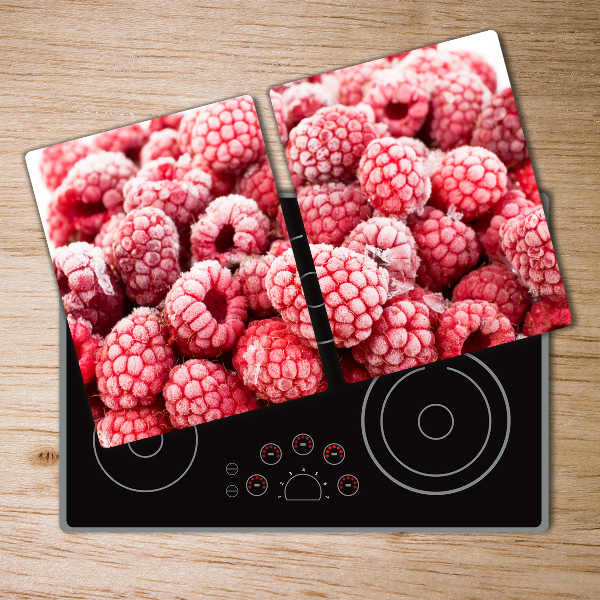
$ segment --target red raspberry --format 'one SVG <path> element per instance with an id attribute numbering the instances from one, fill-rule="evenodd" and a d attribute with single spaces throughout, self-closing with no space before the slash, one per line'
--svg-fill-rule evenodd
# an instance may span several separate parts
<path id="1" fill-rule="evenodd" d="M 178 130 L 180 124 L 183 117 L 185 113 L 180 112 L 168 115 L 162 116 L 151 120 L 148 128 L 150 133 L 166 129 L 171 129 Z"/>
<path id="2" fill-rule="evenodd" d="M 487 302 L 496 304 L 500 311 L 509 318 L 510 322 L 514 325 L 520 324 L 530 305 L 530 297 L 527 290 L 512 270 L 500 263 L 493 263 L 470 272 L 461 279 L 454 289 L 452 298 L 454 302 L 470 299 L 477 300 L 483 300 Z"/>
<path id="3" fill-rule="evenodd" d="M 85 234 L 94 235 L 98 232 L 103 222 L 109 219 L 111 215 L 122 211 L 123 201 L 123 189 L 126 182 L 136 175 L 137 169 L 133 163 L 121 153 L 105 152 L 90 155 L 76 163 L 55 192 L 56 210 L 72 222 L 75 228 Z"/>
<path id="4" fill-rule="evenodd" d="M 297 193 L 301 187 L 307 183 L 307 181 L 301 177 L 300 177 L 293 171 L 293 167 L 289 152 L 291 147 L 288 145 L 285 149 L 285 153 L 286 161 L 290 175 L 291 181 L 294 189 Z"/>
<path id="5" fill-rule="evenodd" d="M 539 206 L 541 201 L 537 184 L 531 163 L 531 162 L 528 158 L 521 166 L 513 170 L 509 171 L 509 177 L 513 182 L 518 184 L 525 194 L 527 198 Z"/>
<path id="6" fill-rule="evenodd" d="M 369 122 L 366 114 L 359 110 L 341 105 L 319 109 L 314 115 L 303 120 L 290 132 L 288 149 L 289 153 L 288 162 L 291 173 L 313 183 L 350 179 L 354 176 L 356 168 L 366 147 L 376 136 L 374 126 Z"/>
<path id="7" fill-rule="evenodd" d="M 340 103 L 349 106 L 353 106 L 362 102 L 365 89 L 368 85 L 374 72 L 387 66 L 384 60 L 376 60 L 356 65 L 335 71 L 338 82 L 338 94 Z"/>
<path id="8" fill-rule="evenodd" d="M 396 139 L 397 143 L 403 146 L 410 146 L 415 152 L 418 157 L 422 159 L 426 159 L 430 153 L 429 149 L 424 142 L 419 139 L 410 137 L 403 136 Z"/>
<path id="9" fill-rule="evenodd" d="M 136 304 L 144 306 L 155 306 L 164 298 L 171 285 L 176 281 L 179 275 L 179 237 L 174 223 L 161 209 L 150 206 L 131 211 L 120 224 L 114 236 L 112 247 L 116 271 L 126 285 L 125 294 Z"/>
<path id="10" fill-rule="evenodd" d="M 160 407 L 137 407 L 130 410 L 125 409 L 108 411 L 97 425 L 100 444 L 105 448 L 117 446 L 163 434 L 172 429 L 170 425 L 164 416 L 163 411 Z"/>
<path id="11" fill-rule="evenodd" d="M 309 243 L 327 243 L 338 247 L 347 235 L 360 223 L 371 216 L 372 210 L 362 192 L 358 181 L 348 184 L 340 182 L 331 182 L 322 184 L 302 186 L 296 195 Z"/>
<path id="12" fill-rule="evenodd" d="M 464 274 L 477 264 L 480 254 L 480 248 L 475 231 L 470 227 L 459 220 L 455 219 L 432 207 L 428 206 L 420 217 L 410 217 L 409 224 L 418 249 L 418 255 L 422 261 L 417 272 L 417 281 L 421 286 L 426 287 L 433 292 L 438 292 L 458 281 Z"/>
<path id="13" fill-rule="evenodd" d="M 486 62 L 484 58 L 478 54 L 467 50 L 454 50 L 449 53 L 459 58 L 462 63 L 468 67 L 470 71 L 478 75 L 484 84 L 492 93 L 496 93 L 497 83 L 496 74 L 492 66 Z"/>
<path id="14" fill-rule="evenodd" d="M 124 154 L 130 159 L 134 161 L 138 160 L 140 151 L 148 140 L 149 132 L 138 124 L 131 125 L 107 131 L 94 136 L 93 143 L 97 148 L 110 152 L 119 152 Z"/>
<path id="15" fill-rule="evenodd" d="M 270 247 L 268 253 L 276 257 L 281 256 L 285 252 L 291 248 L 291 243 L 287 240 L 280 239 L 272 242 Z"/>
<path id="16" fill-rule="evenodd" d="M 87 385 L 95 374 L 96 356 L 96 352 L 101 345 L 103 340 L 101 336 L 93 334 L 93 329 L 91 324 L 86 320 L 82 318 L 74 318 L 71 314 L 67 314 L 67 318 L 70 331 L 77 357 L 84 384 Z"/>
<path id="17" fill-rule="evenodd" d="M 113 269 L 115 266 L 114 256 L 112 247 L 114 236 L 118 229 L 120 224 L 125 218 L 125 213 L 117 213 L 104 223 L 95 237 L 94 241 L 94 245 L 102 249 L 106 263 Z"/>
<path id="18" fill-rule="evenodd" d="M 57 208 L 57 203 L 54 196 L 50 201 L 48 207 L 48 212 L 45 224 L 48 237 L 53 244 L 55 248 L 63 246 L 72 241 L 75 241 L 77 230 L 71 220 L 64 216 Z"/>
<path id="19" fill-rule="evenodd" d="M 312 116 L 316 111 L 324 107 L 333 106 L 336 102 L 336 97 L 327 87 L 320 83 L 313 83 L 305 81 L 291 86 L 285 89 L 282 94 L 282 98 L 287 110 L 287 115 L 286 124 L 289 131 L 305 118 Z"/>
<path id="20" fill-rule="evenodd" d="M 78 161 L 95 151 L 90 146 L 79 140 L 74 140 L 44 148 L 41 155 L 39 167 L 43 181 L 47 188 L 52 191 L 58 188 L 70 170 Z"/>
<path id="21" fill-rule="evenodd" d="M 356 361 L 352 356 L 351 350 L 340 355 L 340 365 L 344 378 L 347 383 L 356 383 L 370 379 L 370 378 L 364 365 Z"/>
<path id="22" fill-rule="evenodd" d="M 449 52 L 443 51 L 439 51 L 431 47 L 425 47 L 411 52 L 402 62 L 399 68 L 405 71 L 408 71 L 418 75 L 420 80 L 430 84 L 436 80 L 450 73 L 463 69 L 465 65 L 459 57 Z"/>
<path id="23" fill-rule="evenodd" d="M 437 80 L 433 86 L 431 97 L 431 104 L 432 118 L 430 130 L 431 137 L 440 149 L 445 151 L 469 143 L 472 135 L 476 120 L 482 109 L 483 104 L 489 92 L 479 77 L 471 71 L 462 71 L 450 73 Z"/>
<path id="24" fill-rule="evenodd" d="M 543 208 L 540 206 L 524 217 L 511 219 L 501 226 L 500 230 L 501 246 L 514 269 L 518 271 L 532 295 L 546 297 L 557 301 L 565 298 L 565 292 L 558 266 Z"/>
<path id="25" fill-rule="evenodd" d="M 173 426 L 180 429 L 247 412 L 259 408 L 255 396 L 244 386 L 240 377 L 228 371 L 222 366 L 203 359 L 191 359 L 173 368 L 164 389 L 166 405 Z"/>
<path id="26" fill-rule="evenodd" d="M 471 142 L 472 146 L 482 146 L 495 153 L 508 168 L 516 167 L 523 163 L 529 156 L 514 97 L 511 88 L 507 88 L 495 94 L 484 106 L 476 121 Z"/>
<path id="27" fill-rule="evenodd" d="M 125 211 L 129 212 L 135 209 L 152 206 L 163 210 L 177 225 L 181 233 L 188 229 L 191 223 L 206 209 L 211 197 L 211 188 L 212 184 L 209 175 L 200 169 L 191 167 L 190 160 L 182 158 L 177 161 L 171 157 L 165 157 L 149 162 L 138 172 L 137 176 L 129 181 L 124 188 L 125 199 L 124 206 Z"/>
<path id="28" fill-rule="evenodd" d="M 179 145 L 182 153 L 192 153 L 191 142 L 193 128 L 197 117 L 201 109 L 199 108 L 195 108 L 184 112 L 178 128 L 179 141 Z"/>
<path id="29" fill-rule="evenodd" d="M 462 213 L 464 222 L 473 221 L 487 212 L 507 192 L 507 169 L 495 154 L 483 148 L 468 146 L 463 146 L 447 153 L 444 157 L 432 176 L 432 204 L 438 208 L 447 211 L 452 207 Z"/>
<path id="30" fill-rule="evenodd" d="M 484 248 L 488 256 L 492 260 L 502 260 L 506 257 L 500 246 L 500 229 L 503 224 L 510 219 L 520 215 L 527 215 L 535 209 L 535 204 L 526 198 L 524 194 L 518 189 L 514 189 L 509 191 L 492 207 L 491 211 L 478 220 L 475 225 L 479 241 Z"/>
<path id="31" fill-rule="evenodd" d="M 523 328 L 523 333 L 528 337 L 544 333 L 568 326 L 572 323 L 572 318 L 568 304 L 566 299 L 555 301 L 548 298 L 543 298 L 534 304 L 531 309 L 525 316 Z"/>
<path id="32" fill-rule="evenodd" d="M 239 173 L 248 165 L 256 161 L 265 151 L 265 147 L 253 100 L 250 96 L 241 96 L 204 107 L 200 109 L 193 127 L 191 139 L 191 145 L 192 153 L 199 157 L 203 164 L 215 172 Z"/>
<path id="33" fill-rule="evenodd" d="M 431 182 L 425 171 L 424 165 L 410 146 L 404 146 L 400 144 L 393 138 L 388 137 L 372 141 L 367 147 L 360 161 L 358 176 L 363 191 L 374 208 L 386 216 L 404 217 L 422 207 L 428 201 L 431 191 Z"/>
<path id="34" fill-rule="evenodd" d="M 268 157 L 265 155 L 256 163 L 251 164 L 237 180 L 235 188 L 236 193 L 254 200 L 262 211 L 270 217 L 276 217 L 279 201 L 279 197 Z"/>
<path id="35" fill-rule="evenodd" d="M 374 323 L 381 315 L 383 305 L 387 299 L 389 276 L 385 269 L 379 268 L 373 260 L 346 248 L 335 248 L 329 245 L 311 245 L 311 252 L 334 339 L 336 347 L 351 347 L 366 339 L 370 334 Z M 275 260 L 268 271 L 266 279 L 267 294 L 292 333 L 303 339 L 315 349 L 317 345 L 292 250 L 289 250 Z"/>
<path id="36" fill-rule="evenodd" d="M 322 365 L 317 351 L 302 344 L 300 339 L 289 331 L 282 319 L 275 317 L 270 319 L 252 322 L 244 334 L 237 342 L 233 358 L 233 364 L 247 387 L 256 393 L 259 398 L 275 403 L 311 395 L 317 392 L 323 377 Z"/>
<path id="37" fill-rule="evenodd" d="M 437 293 L 431 292 L 423 288 L 416 284 L 407 292 L 393 297 L 384 305 L 384 308 L 399 300 L 408 300 L 424 304 L 428 307 L 429 311 L 430 326 L 434 331 L 439 323 L 439 317 L 450 307 L 451 302 L 445 298 L 441 293 Z"/>
<path id="38" fill-rule="evenodd" d="M 345 239 L 343 246 L 364 255 L 368 245 L 384 251 L 384 257 L 388 263 L 386 267 L 392 278 L 402 281 L 414 281 L 419 263 L 416 246 L 411 231 L 404 222 L 395 219 L 382 217 L 374 217 L 360 223 Z"/>
<path id="39" fill-rule="evenodd" d="M 436 338 L 441 359 L 448 358 L 513 341 L 516 337 L 513 328 L 508 318 L 500 312 L 497 306 L 481 300 L 464 300 L 453 304 L 440 318 L 440 323 L 436 331 Z"/>
<path id="40" fill-rule="evenodd" d="M 270 223 L 268 217 L 260 211 L 255 201 L 239 195 L 231 195 L 219 198 L 209 204 L 204 215 L 191 228 L 191 240 L 192 254 L 197 261 L 209 259 L 215 259 L 225 266 L 237 266 L 247 256 L 253 254 L 262 254 L 267 248 L 269 243 Z"/>
<path id="41" fill-rule="evenodd" d="M 240 283 L 242 295 L 248 299 L 249 307 L 257 316 L 262 317 L 268 316 L 276 312 L 267 294 L 265 280 L 269 268 L 274 261 L 276 256 L 269 254 L 268 255 L 258 256 L 254 255 L 246 258 L 242 261 L 239 268 L 234 275 L 234 279 Z"/>
<path id="42" fill-rule="evenodd" d="M 435 343 L 435 337 L 430 327 L 430 309 L 424 304 L 403 299 L 393 301 L 384 308 L 381 318 L 375 323 L 371 336 L 366 340 L 352 349 L 353 358 L 366 366 L 370 377 L 374 377 L 433 362 L 437 360 L 437 351 Z"/>
<path id="43" fill-rule="evenodd" d="M 196 264 L 176 281 L 166 296 L 164 315 L 169 328 L 170 343 L 176 342 L 183 355 L 200 358 L 217 356 L 231 349 L 245 328 L 248 302 L 241 292 L 241 285 L 233 279 L 230 269 L 221 266 L 215 261 L 205 261 Z"/>
<path id="44" fill-rule="evenodd" d="M 148 141 L 143 147 L 140 153 L 140 164 L 144 165 L 153 160 L 163 157 L 170 157 L 177 159 L 182 154 L 179 147 L 178 136 L 178 132 L 173 129 L 166 128 L 152 133 Z"/>
<path id="45" fill-rule="evenodd" d="M 284 146 L 287 144 L 288 138 L 288 129 L 286 124 L 287 118 L 287 108 L 284 102 L 282 94 L 272 90 L 270 92 L 270 98 L 275 116 L 281 140 Z"/>
<path id="46" fill-rule="evenodd" d="M 95 333 L 102 335 L 106 334 L 117 321 L 123 316 L 123 308 L 124 300 L 123 293 L 116 279 L 105 262 L 102 250 L 84 242 L 77 242 L 57 249 L 53 258 L 54 269 L 66 314 L 70 314 L 76 319 L 83 318 L 91 324 Z"/>
<path id="47" fill-rule="evenodd" d="M 386 69 L 374 73 L 364 95 L 363 102 L 373 107 L 377 121 L 387 124 L 393 137 L 412 136 L 420 130 L 424 123 L 429 111 L 429 100 L 427 92 L 422 88 L 420 80 L 413 73 L 405 72 L 395 69 Z"/>
<path id="48" fill-rule="evenodd" d="M 96 374 L 99 392 L 102 400 L 108 407 L 115 410 L 133 408 L 139 405 L 148 406 L 155 402 L 168 378 L 169 372 L 176 362 L 175 354 L 167 342 L 168 332 L 157 310 L 143 307 L 139 307 L 116 324 L 106 338 L 97 356 Z"/>
<path id="49" fill-rule="evenodd" d="M 191 157 L 188 153 L 180 157 L 177 162 L 177 174 L 185 180 L 192 182 L 196 182 L 200 177 L 199 173 L 204 172 L 210 177 L 211 185 L 210 189 L 212 197 L 216 198 L 227 195 L 233 191 L 236 181 L 236 176 L 228 173 L 218 173 L 204 165 L 202 160 L 198 157 Z"/>

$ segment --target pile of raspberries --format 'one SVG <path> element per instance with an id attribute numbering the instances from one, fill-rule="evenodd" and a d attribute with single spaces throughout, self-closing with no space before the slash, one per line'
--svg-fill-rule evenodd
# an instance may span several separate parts
<path id="1" fill-rule="evenodd" d="M 51 195 L 45 226 L 52 245 L 55 272 L 101 445 L 113 446 L 324 391 L 327 385 L 252 97 L 244 96 L 44 149 L 40 164 L 41 175 Z M 471 53 L 448 53 L 431 47 L 275 88 L 270 94 L 345 379 L 354 382 L 561 327 L 570 322 L 570 314 L 511 91 L 495 92 L 495 73 L 481 58 Z"/>

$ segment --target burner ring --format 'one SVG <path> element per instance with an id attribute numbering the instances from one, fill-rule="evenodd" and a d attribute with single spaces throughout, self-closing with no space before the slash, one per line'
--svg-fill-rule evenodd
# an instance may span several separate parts
<path id="1" fill-rule="evenodd" d="M 162 448 L 164 443 L 164 439 L 162 434 L 161 433 L 160 440 L 160 445 L 159 447 L 154 453 L 146 455 L 139 454 L 132 448 L 131 443 L 128 443 L 129 450 L 136 456 L 140 458 L 151 458 L 158 454 Z"/>
<path id="2" fill-rule="evenodd" d="M 427 438 L 435 441 L 444 439 L 451 433 L 454 427 L 454 417 L 451 411 L 445 405 L 434 403 L 435 404 L 430 404 L 421 410 L 418 417 L 418 427 L 421 433 Z M 447 411 L 450 416 L 451 420 L 451 424 L 449 429 L 444 435 L 435 437 L 429 435 L 423 431 L 421 420 L 424 412 L 428 409 L 435 407 L 439 407 Z"/>

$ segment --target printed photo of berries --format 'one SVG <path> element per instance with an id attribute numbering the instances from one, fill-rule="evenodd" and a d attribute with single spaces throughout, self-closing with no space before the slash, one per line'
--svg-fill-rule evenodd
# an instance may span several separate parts
<path id="1" fill-rule="evenodd" d="M 356 382 L 568 326 L 572 318 L 497 34 L 490 31 L 275 86 L 270 96 L 345 379 Z M 314 334 L 299 311 L 301 288 L 290 250 L 274 260 L 266 276 L 267 295 L 287 327 L 307 347 L 316 348 Z M 287 235 L 280 209 L 277 218 L 285 242 Z"/>
<path id="2" fill-rule="evenodd" d="M 287 325 L 276 307 L 282 276 L 274 274 L 275 290 L 268 290 L 267 281 L 272 265 L 280 254 L 293 263 L 284 235 L 285 225 L 278 217 L 279 199 L 252 97 L 243 96 L 29 152 L 26 159 L 77 357 L 101 446 L 112 447 L 324 391 L 326 384 L 319 354 L 302 336 L 309 336 L 310 324 L 297 331 Z"/>

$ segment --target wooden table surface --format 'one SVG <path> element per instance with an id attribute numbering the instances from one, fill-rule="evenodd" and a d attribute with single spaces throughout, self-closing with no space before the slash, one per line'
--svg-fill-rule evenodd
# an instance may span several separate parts
<path id="1" fill-rule="evenodd" d="M 599 5 L 589 0 L 485 3 L 351 0 L 204 2 L 1 0 L 2 48 L 0 60 L 0 584 L 0 598 L 289 598 L 540 599 L 553 598 L 594 599 L 600 598 L 600 414 L 598 349 L 599 247 Z M 267 112 L 267 90 L 273 84 L 487 29 L 499 31 L 541 189 L 550 191 L 554 234 L 576 325 L 551 337 L 551 528 L 546 534 L 391 534 L 64 534 L 58 524 L 58 298 L 52 267 L 25 169 L 24 153 L 33 148 L 244 93 L 255 96 L 271 150 L 277 150 L 275 122 Z M 291 189 L 279 157 L 274 166 L 282 189 Z M 106 506 L 106 510 L 133 510 L 137 507 Z M 192 498 L 180 510 L 197 510 Z"/>

